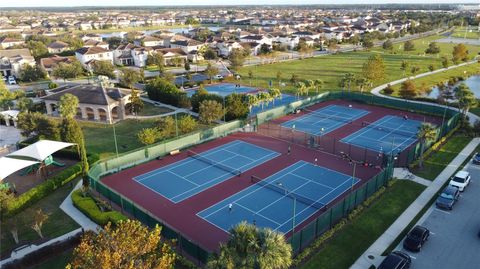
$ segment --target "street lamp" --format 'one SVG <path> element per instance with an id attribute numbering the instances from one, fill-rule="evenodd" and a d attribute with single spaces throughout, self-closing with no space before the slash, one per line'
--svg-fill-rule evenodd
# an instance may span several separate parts
<path id="1" fill-rule="evenodd" d="M 296 208 L 296 197 L 294 195 L 290 195 L 293 199 L 293 208 L 292 225 L 292 239 L 294 235 L 295 224 Z M 285 191 L 285 196 L 288 196 L 289 193 L 293 193 L 287 189 L 281 182 L 277 182 L 276 184 Z"/>

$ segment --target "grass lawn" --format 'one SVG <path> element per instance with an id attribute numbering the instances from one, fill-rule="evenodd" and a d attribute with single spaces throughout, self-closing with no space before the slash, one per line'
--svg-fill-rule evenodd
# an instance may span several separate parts
<path id="1" fill-rule="evenodd" d="M 336 269 L 349 268 L 356 260 L 397 218 L 418 196 L 426 187 L 411 181 L 399 181 L 391 187 L 375 202 L 358 217 L 352 221 L 342 230 L 316 254 L 300 268 L 307 269 L 315 269 L 319 268 L 326 269 Z"/>
<path id="2" fill-rule="evenodd" d="M 287 86 L 283 90 L 293 92 L 293 87 L 289 81 L 293 73 L 301 79 L 320 79 L 324 81 L 324 85 L 323 90 L 337 90 L 340 88 L 338 84 L 344 74 L 350 72 L 360 76 L 362 71 L 362 67 L 368 57 L 374 54 L 382 54 L 384 58 L 386 67 L 386 78 L 382 81 L 377 82 L 375 86 L 404 77 L 403 72 L 400 68 L 402 60 L 409 61 L 410 67 L 415 66 L 420 68 L 419 74 L 429 71 L 428 66 L 433 65 L 437 68 L 441 68 L 441 56 L 446 55 L 450 57 L 454 44 L 438 43 L 441 50 L 440 55 L 424 55 L 424 51 L 430 42 L 440 38 L 440 36 L 432 36 L 412 41 L 415 43 L 415 51 L 403 52 L 403 43 L 394 44 L 394 51 L 388 51 L 384 50 L 380 47 L 376 47 L 369 51 L 365 51 L 342 53 L 280 63 L 270 64 L 259 66 L 250 66 L 241 68 L 238 72 L 242 75 L 244 84 L 249 84 L 248 73 L 251 70 L 253 74 L 252 84 L 259 87 L 268 87 L 270 79 L 277 85 L 276 75 L 279 70 L 282 73 L 281 78 L 281 82 L 286 82 Z M 476 55 L 480 50 L 480 46 L 468 46 L 471 55 Z M 408 71 L 407 76 L 411 74 Z"/>
<path id="3" fill-rule="evenodd" d="M 45 238 L 51 239 L 67 233 L 80 227 L 80 226 L 59 208 L 60 205 L 72 189 L 77 181 L 76 181 L 71 184 L 73 185 L 68 184 L 58 189 L 54 192 L 13 217 L 18 226 L 18 233 L 20 242 L 19 246 L 30 242 L 40 240 L 40 238 L 36 232 L 30 227 L 34 221 L 34 214 L 36 210 L 41 209 L 50 216 L 43 225 L 42 232 Z M 0 252 L 16 247 L 15 243 L 4 220 L 1 226 L 1 237 Z"/>
<path id="4" fill-rule="evenodd" d="M 456 68 L 445 71 L 427 76 L 419 78 L 413 80 L 417 88 L 424 87 L 422 88 L 430 89 L 435 86 L 442 82 L 446 82 L 452 77 L 462 77 L 471 75 L 476 74 L 480 74 L 480 63 L 475 63 L 469 65 Z M 399 91 L 402 84 L 392 85 L 394 92 L 391 96 L 399 96 Z"/>
<path id="5" fill-rule="evenodd" d="M 159 107 L 149 103 L 145 102 L 144 101 L 144 106 L 143 110 L 139 113 L 137 114 L 140 116 L 147 116 L 158 115 L 168 113 L 173 111 L 173 110 L 166 107 Z"/>
<path id="6" fill-rule="evenodd" d="M 459 135 L 455 135 L 448 139 L 447 143 L 441 147 L 439 151 L 431 154 L 424 162 L 424 167 L 420 169 L 420 168 L 411 169 L 413 173 L 418 176 L 430 180 L 434 180 L 445 168 L 472 139 L 471 137 L 466 137 L 460 133 Z"/>
<path id="7" fill-rule="evenodd" d="M 480 116 L 480 107 L 477 107 L 470 109 L 470 112 L 478 116 Z"/>
<path id="8" fill-rule="evenodd" d="M 64 269 L 69 262 L 72 257 L 73 251 L 72 249 L 59 254 L 59 255 L 53 257 L 38 265 L 33 267 L 33 268 L 38 269 Z"/>
<path id="9" fill-rule="evenodd" d="M 480 31 L 478 30 L 478 26 L 470 26 L 467 30 L 466 28 L 468 27 L 459 27 L 454 30 L 451 36 L 454 37 L 472 39 L 480 39 Z"/>

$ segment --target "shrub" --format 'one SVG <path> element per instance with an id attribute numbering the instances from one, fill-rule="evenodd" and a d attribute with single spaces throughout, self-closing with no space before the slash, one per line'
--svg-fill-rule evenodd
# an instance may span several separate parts
<path id="1" fill-rule="evenodd" d="M 391 95 L 394 91 L 393 87 L 389 84 L 388 83 L 387 87 L 384 88 L 383 91 L 384 94 Z"/>
<path id="2" fill-rule="evenodd" d="M 108 211 L 102 212 L 96 202 L 89 194 L 83 195 L 82 190 L 77 190 L 72 193 L 72 200 L 74 205 L 78 209 L 93 221 L 99 225 L 102 226 L 106 225 L 108 222 L 112 222 L 114 225 L 120 221 L 128 219 L 127 217 L 121 213 L 116 211 Z"/>

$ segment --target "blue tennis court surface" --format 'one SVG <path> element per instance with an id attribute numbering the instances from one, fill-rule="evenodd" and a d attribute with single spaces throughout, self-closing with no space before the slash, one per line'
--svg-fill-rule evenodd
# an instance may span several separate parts
<path id="1" fill-rule="evenodd" d="M 419 128 L 423 122 L 414 120 L 388 115 L 372 123 L 364 124 L 364 127 L 358 131 L 342 139 L 342 142 L 370 149 L 378 152 L 391 153 L 399 153 L 414 143 L 418 139 L 416 138 Z"/>
<path id="2" fill-rule="evenodd" d="M 236 87 L 236 84 L 228 83 L 219 83 L 221 84 L 209 85 L 205 86 L 205 88 L 209 93 L 214 94 L 221 95 L 219 96 L 225 97 L 233 93 L 246 93 L 256 91 L 256 88 L 240 85 L 240 87 Z M 187 93 L 188 96 L 192 96 L 196 91 L 197 90 L 188 90 Z"/>
<path id="3" fill-rule="evenodd" d="M 296 97 L 291 95 L 286 94 L 282 94 L 280 97 L 268 103 L 260 104 L 253 106 L 249 114 L 249 116 L 253 116 L 259 113 L 276 107 L 281 106 L 292 103 L 292 102 L 296 101 Z"/>
<path id="4" fill-rule="evenodd" d="M 238 140 L 231 142 L 207 151 L 201 153 L 196 157 L 190 157 L 172 164 L 162 167 L 133 178 L 139 183 L 161 195 L 175 203 L 182 201 L 202 191 L 237 175 L 237 172 L 243 172 L 248 170 L 274 158 L 280 154 L 276 152 L 248 143 Z"/>
<path id="5" fill-rule="evenodd" d="M 263 184 L 257 183 L 196 214 L 221 229 L 228 232 L 231 227 L 242 221 L 246 221 L 261 227 L 267 227 L 285 233 L 289 232 L 294 224 L 300 224 L 323 207 L 351 188 L 352 184 L 356 184 L 359 180 L 350 176 L 319 166 L 304 161 L 300 161 L 263 180 Z M 295 218 L 293 218 L 294 202 L 295 200 Z M 228 209 L 231 203 L 232 209 Z"/>
<path id="6" fill-rule="evenodd" d="M 281 124 L 281 126 L 305 132 L 314 135 L 321 136 L 357 119 L 360 118 L 369 113 L 368 111 L 339 105 L 330 105 L 314 111 L 306 111 L 309 113 Z"/>

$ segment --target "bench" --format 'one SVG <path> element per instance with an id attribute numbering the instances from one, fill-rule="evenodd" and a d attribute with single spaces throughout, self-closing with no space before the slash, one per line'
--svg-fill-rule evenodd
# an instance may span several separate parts
<path id="1" fill-rule="evenodd" d="M 180 153 L 180 150 L 178 149 L 171 151 L 169 154 L 173 156 L 174 155 L 176 155 Z"/>

